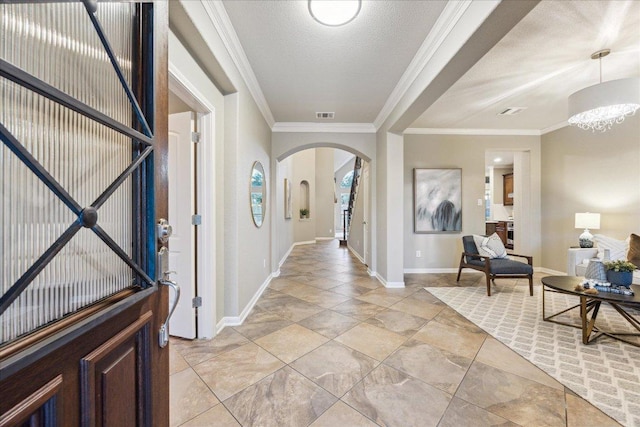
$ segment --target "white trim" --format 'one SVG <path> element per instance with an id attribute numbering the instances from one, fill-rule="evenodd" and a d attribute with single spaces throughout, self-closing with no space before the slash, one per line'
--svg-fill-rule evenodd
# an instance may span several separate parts
<path id="1" fill-rule="evenodd" d="M 347 240 L 347 247 L 352 254 L 363 264 L 365 264 L 365 262 L 362 256 L 355 251 L 355 249 L 353 249 L 351 245 L 350 246 Z"/>
<path id="2" fill-rule="evenodd" d="M 306 241 L 296 242 L 291 246 L 305 245 L 310 244 L 314 244 L 316 243 L 314 239 L 313 241 Z"/>
<path id="3" fill-rule="evenodd" d="M 543 129 L 540 131 L 542 135 L 549 133 L 567 126 L 569 126 L 568 122 L 566 120 L 564 121 L 556 124 Z"/>
<path id="4" fill-rule="evenodd" d="M 375 277 L 380 281 L 385 288 L 404 288 L 406 283 L 402 282 L 387 282 L 380 274 L 376 273 Z"/>
<path id="5" fill-rule="evenodd" d="M 277 132 L 286 133 L 290 132 L 301 133 L 376 133 L 376 127 L 371 123 L 327 123 L 305 122 L 276 122 L 272 127 L 272 132 Z"/>
<path id="6" fill-rule="evenodd" d="M 216 325 L 217 333 L 221 331 L 227 326 L 237 326 L 242 325 L 248 315 L 254 307 L 258 300 L 262 294 L 266 289 L 270 283 L 272 279 L 272 275 L 270 274 L 257 291 L 249 302 L 245 307 L 239 316 L 226 316 Z"/>
<path id="7" fill-rule="evenodd" d="M 279 277 L 281 273 L 281 270 L 279 269 L 277 270 L 276 271 L 272 273 L 272 277 L 275 278 L 275 277 Z"/>
<path id="8" fill-rule="evenodd" d="M 539 136 L 542 134 L 540 130 L 530 129 L 467 129 L 445 128 L 408 128 L 402 133 L 406 134 L 429 135 L 485 135 L 528 136 Z"/>
<path id="9" fill-rule="evenodd" d="M 275 120 L 265 97 L 244 51 L 227 13 L 222 1 L 217 0 L 215 1 L 203 1 L 202 4 L 204 8 L 221 38 L 230 56 L 237 68 L 247 87 L 269 127 L 273 127 Z"/>
<path id="10" fill-rule="evenodd" d="M 453 273 L 457 273 L 459 268 L 406 268 L 402 271 L 407 274 L 434 274 Z M 465 273 L 467 272 L 480 273 L 485 274 L 476 270 L 466 271 L 465 269 Z"/>
<path id="11" fill-rule="evenodd" d="M 473 2 L 469 0 L 464 1 L 448 2 L 431 30 L 407 68 L 403 74 L 383 107 L 373 123 L 375 128 L 379 129 L 395 108 L 408 90 L 428 63 L 462 16 Z"/>
<path id="12" fill-rule="evenodd" d="M 216 183 L 215 164 L 215 107 L 208 99 L 179 69 L 172 61 L 168 60 L 169 81 L 168 86 L 174 93 L 198 104 L 198 121 L 201 126 L 202 140 L 198 157 L 197 174 L 196 180 L 201 183 L 206 181 L 207 185 L 198 185 L 198 199 L 203 200 L 198 212 L 204 219 L 203 224 L 195 230 L 198 236 L 196 249 L 202 258 L 209 257 L 216 252 L 215 244 L 217 232 L 216 223 L 216 204 L 215 199 L 208 197 L 206 193 L 208 188 L 215 188 Z M 213 338 L 217 333 L 213 325 L 217 316 L 217 306 L 216 291 L 218 284 L 215 279 L 217 266 L 214 255 L 211 262 L 205 263 L 198 263 L 198 267 L 195 271 L 197 282 L 201 284 L 197 291 L 197 295 L 203 299 L 203 305 L 199 310 L 197 321 L 197 338 Z M 204 235 L 214 235 L 213 239 L 200 238 Z M 191 104 L 189 108 L 195 108 Z"/>
<path id="13" fill-rule="evenodd" d="M 543 267 L 534 267 L 534 271 L 537 272 L 553 275 L 566 276 L 567 274 L 566 272 L 560 271 L 555 270 Z"/>
<path id="14" fill-rule="evenodd" d="M 369 268 L 367 268 L 367 271 L 368 275 L 372 277 L 376 277 L 377 275 L 377 273 Z"/>

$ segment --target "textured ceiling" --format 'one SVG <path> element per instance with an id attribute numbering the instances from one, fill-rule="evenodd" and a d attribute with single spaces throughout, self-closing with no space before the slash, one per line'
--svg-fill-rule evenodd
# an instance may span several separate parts
<path id="1" fill-rule="evenodd" d="M 640 1 L 542 1 L 542 2 L 428 109 L 409 127 L 416 128 L 510 129 L 542 130 L 559 124 L 567 119 L 567 99 L 570 94 L 582 88 L 598 83 L 598 62 L 590 59 L 591 52 L 610 47 L 612 53 L 602 60 L 603 81 L 640 75 Z M 521 113 L 511 116 L 500 116 L 496 114 L 509 107 L 527 107 Z"/>
<path id="2" fill-rule="evenodd" d="M 380 112 L 385 103 L 445 6 L 445 1 L 364 1 L 359 15 L 353 22 L 341 27 L 329 27 L 319 24 L 308 14 L 307 1 L 259 1 L 225 0 L 224 6 L 264 94 L 276 122 L 323 122 L 315 118 L 315 112 L 335 112 L 335 123 L 372 123 Z"/>

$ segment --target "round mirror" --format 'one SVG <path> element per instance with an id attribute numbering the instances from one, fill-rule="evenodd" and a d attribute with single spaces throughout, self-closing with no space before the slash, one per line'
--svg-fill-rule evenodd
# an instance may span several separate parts
<path id="1" fill-rule="evenodd" d="M 250 203 L 253 221 L 256 227 L 260 227 L 263 223 L 265 211 L 266 193 L 266 183 L 264 170 L 262 164 L 257 161 L 253 165 L 251 174 L 250 187 Z"/>

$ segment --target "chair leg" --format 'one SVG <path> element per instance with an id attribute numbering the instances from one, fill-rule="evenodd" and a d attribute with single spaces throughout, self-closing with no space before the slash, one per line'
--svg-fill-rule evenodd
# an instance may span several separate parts
<path id="1" fill-rule="evenodd" d="M 461 257 L 457 278 L 457 280 L 455 281 L 459 282 L 461 274 L 461 271 L 463 267 L 462 265 L 464 257 L 464 253 Z"/>
<path id="2" fill-rule="evenodd" d="M 533 286 L 532 275 L 530 275 L 528 276 L 529 284 L 530 296 L 533 296 Z"/>
<path id="3" fill-rule="evenodd" d="M 486 274 L 486 279 L 487 291 L 487 295 L 490 296 L 491 296 L 491 282 L 490 275 L 488 274 Z"/>

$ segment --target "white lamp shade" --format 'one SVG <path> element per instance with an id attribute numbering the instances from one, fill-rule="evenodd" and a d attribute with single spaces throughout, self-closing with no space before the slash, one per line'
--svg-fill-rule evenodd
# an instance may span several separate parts
<path id="1" fill-rule="evenodd" d="M 361 0 L 309 0 L 308 3 L 309 12 L 313 18 L 322 24 L 329 26 L 340 26 L 352 21 L 359 13 L 361 6 Z"/>
<path id="2" fill-rule="evenodd" d="M 600 229 L 600 213 L 575 213 L 575 228 L 588 229 Z"/>
<path id="3" fill-rule="evenodd" d="M 634 77 L 604 82 L 587 87 L 572 94 L 568 100 L 569 124 L 578 126 L 584 129 L 599 130 L 603 131 L 609 128 L 614 124 L 622 122 L 626 116 L 633 115 L 640 106 L 640 77 Z"/>

